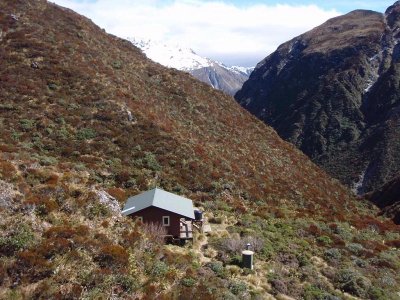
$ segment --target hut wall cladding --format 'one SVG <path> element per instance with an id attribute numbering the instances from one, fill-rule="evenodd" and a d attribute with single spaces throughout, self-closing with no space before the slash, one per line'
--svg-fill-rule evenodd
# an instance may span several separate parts
<path id="1" fill-rule="evenodd" d="M 149 207 L 134 213 L 128 215 L 133 218 L 138 217 L 143 217 L 143 223 L 158 223 L 162 224 L 162 216 L 170 216 L 170 226 L 165 226 L 167 230 L 167 234 L 176 237 L 180 237 L 180 220 L 183 216 L 177 214 L 172 212 L 155 207 Z"/>

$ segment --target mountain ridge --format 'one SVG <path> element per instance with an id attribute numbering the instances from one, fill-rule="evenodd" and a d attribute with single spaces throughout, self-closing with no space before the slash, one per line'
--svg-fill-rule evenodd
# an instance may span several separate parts
<path id="1" fill-rule="evenodd" d="M 148 58 L 165 66 L 188 72 L 198 79 L 210 85 L 215 88 L 223 91 L 230 95 L 234 95 L 241 87 L 245 80 L 247 80 L 253 68 L 251 68 L 236 66 L 229 67 L 220 62 L 207 58 L 201 56 L 197 54 L 191 49 L 178 44 L 149 40 L 130 38 L 129 40 L 136 46 L 140 48 L 144 52 Z"/>
<path id="2" fill-rule="evenodd" d="M 278 47 L 277 51 L 271 54 L 258 64 L 252 75 L 235 97 L 240 104 L 268 124 L 272 125 L 284 139 L 293 143 L 329 173 L 360 193 L 364 193 L 379 187 L 399 172 L 400 161 L 395 156 L 399 138 L 395 132 L 398 122 L 396 115 L 397 96 L 390 96 L 385 85 L 385 79 L 396 75 L 392 72 L 397 69 L 397 25 L 399 5 L 395 5 L 387 9 L 386 14 L 365 10 L 357 10 L 342 16 L 334 18 L 306 33 Z M 382 100 L 388 96 L 390 101 Z M 392 95 L 397 94 L 391 89 Z"/>

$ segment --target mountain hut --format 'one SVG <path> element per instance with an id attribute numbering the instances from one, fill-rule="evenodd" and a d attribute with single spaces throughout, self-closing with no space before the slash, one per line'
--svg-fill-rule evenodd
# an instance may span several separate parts
<path id="1" fill-rule="evenodd" d="M 195 221 L 195 212 L 192 200 L 177 195 L 158 188 L 155 188 L 135 196 L 129 197 L 121 214 L 137 219 L 138 219 L 144 223 L 158 223 L 165 227 L 167 232 L 167 238 L 171 238 L 173 240 L 184 240 L 193 239 L 193 221 Z"/>

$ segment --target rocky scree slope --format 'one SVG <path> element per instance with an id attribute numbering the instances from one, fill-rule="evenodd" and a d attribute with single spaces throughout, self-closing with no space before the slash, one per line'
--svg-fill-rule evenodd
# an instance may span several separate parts
<path id="1" fill-rule="evenodd" d="M 201 81 L 210 85 L 214 88 L 223 91 L 229 95 L 233 95 L 241 88 L 243 84 L 248 78 L 253 68 L 237 67 L 238 66 L 228 67 L 221 63 L 208 58 L 201 57 L 191 49 L 172 43 L 166 43 L 149 40 L 145 41 L 140 39 L 131 38 L 130 41 L 144 52 L 148 58 L 165 66 L 188 72 Z"/>
<path id="2" fill-rule="evenodd" d="M 235 96 L 238 102 L 253 114 L 276 129 L 281 137 L 294 144 L 331 175 L 351 187 L 359 194 L 374 190 L 389 180 L 399 172 L 400 160 L 398 154 L 400 150 L 399 111 L 399 33 L 400 3 L 398 1 L 383 14 L 371 11 L 357 10 L 346 15 L 331 19 L 322 25 L 284 44 L 258 64 L 255 70 L 243 87 Z"/>
<path id="3" fill-rule="evenodd" d="M 228 96 L 182 72 L 166 68 L 149 60 L 129 42 L 107 34 L 87 19 L 71 11 L 43 1 L 12 0 L 0 3 L 0 197 L 0 298 L 105 298 L 112 294 L 121 298 L 196 297 L 209 299 L 227 297 L 245 299 L 252 295 L 285 294 L 298 298 L 313 293 L 342 296 L 340 289 L 360 297 L 371 298 L 378 293 L 392 297 L 399 285 L 397 241 L 400 237 L 397 226 L 387 219 L 375 216 L 376 210 L 355 199 L 342 185 L 328 176 L 292 145 L 281 140 L 273 130 L 244 110 Z M 156 232 L 121 216 L 119 210 L 127 196 L 156 186 L 191 198 L 210 213 L 215 224 L 231 220 L 225 232 L 210 238 L 210 250 L 202 249 L 212 262 L 204 265 L 193 251 L 163 245 Z M 237 255 L 245 239 L 257 242 L 259 265 L 256 271 L 249 273 L 237 268 Z M 353 247 L 357 257 L 367 268 L 358 267 L 350 259 Z M 322 258 L 331 247 L 335 259 L 325 264 Z M 379 282 L 384 273 L 388 282 Z"/>

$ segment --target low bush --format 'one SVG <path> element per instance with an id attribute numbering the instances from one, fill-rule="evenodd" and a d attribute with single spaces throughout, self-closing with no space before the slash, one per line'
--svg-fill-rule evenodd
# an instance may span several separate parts
<path id="1" fill-rule="evenodd" d="M 272 286 L 272 291 L 275 295 L 278 294 L 287 294 L 288 292 L 288 288 L 286 282 L 278 278 L 274 278 L 276 279 L 272 279 L 268 282 L 270 282 Z"/>
<path id="2" fill-rule="evenodd" d="M 332 295 L 318 287 L 314 285 L 306 285 L 306 286 L 303 291 L 302 295 L 302 299 L 307 300 L 337 300 L 335 299 L 339 300 L 340 299 Z"/>
<path id="3" fill-rule="evenodd" d="M 357 271 L 349 269 L 338 270 L 340 271 L 336 275 L 335 281 L 336 281 L 338 288 L 355 296 L 365 298 L 367 294 L 367 292 L 371 286 L 371 281 L 357 272 Z"/>
<path id="4" fill-rule="evenodd" d="M 129 255 L 127 251 L 122 247 L 118 245 L 106 245 L 101 248 L 100 251 L 95 260 L 101 267 L 106 268 L 104 267 L 121 266 L 127 266 L 128 264 L 129 259 Z"/>
<path id="5" fill-rule="evenodd" d="M 76 134 L 76 138 L 79 140 L 86 140 L 95 138 L 97 135 L 96 131 L 94 129 L 90 128 L 83 128 L 79 130 L 78 131 Z"/>
<path id="6" fill-rule="evenodd" d="M 324 236 L 320 236 L 316 238 L 317 243 L 321 245 L 330 245 L 332 242 L 331 238 L 328 236 L 322 235 Z"/>
<path id="7" fill-rule="evenodd" d="M 386 293 L 383 289 L 375 287 L 371 287 L 368 291 L 368 295 L 370 299 L 377 300 L 384 300 L 389 299 Z"/>
<path id="8" fill-rule="evenodd" d="M 191 277 L 186 277 L 188 278 L 183 278 L 181 282 L 182 284 L 183 285 L 187 287 L 191 287 L 195 285 L 196 284 L 196 280 L 195 279 Z"/>
<path id="9" fill-rule="evenodd" d="M 339 260 L 341 258 L 341 254 L 340 250 L 335 248 L 333 248 L 325 250 L 324 254 L 324 258 L 328 260 L 328 261 L 332 261 Z"/>
<path id="10" fill-rule="evenodd" d="M 101 203 L 92 203 L 89 207 L 88 212 L 87 214 L 89 219 L 93 219 L 99 217 L 103 217 L 101 218 L 107 217 L 111 215 L 111 213 L 108 207 L 105 205 Z"/>
<path id="11" fill-rule="evenodd" d="M 26 131 L 31 130 L 34 126 L 35 125 L 35 121 L 30 119 L 24 119 L 20 120 L 20 126 L 22 130 Z"/>
<path id="12" fill-rule="evenodd" d="M 156 278 L 164 277 L 168 271 L 169 270 L 168 265 L 161 261 L 155 261 L 155 262 L 151 268 L 148 272 L 149 275 L 153 277 L 158 277 Z"/>
<path id="13" fill-rule="evenodd" d="M 51 237 L 53 238 L 44 239 L 37 249 L 37 251 L 43 255 L 46 259 L 50 259 L 51 258 L 57 254 L 62 254 L 67 252 L 72 249 L 73 244 L 72 241 L 62 237 Z"/>
<path id="14" fill-rule="evenodd" d="M 361 244 L 355 243 L 351 243 L 347 245 L 347 249 L 351 252 L 356 255 L 358 255 L 362 254 L 365 249 L 364 248 Z"/>
<path id="15" fill-rule="evenodd" d="M 24 224 L 20 224 L 5 237 L 0 237 L 0 253 L 7 256 L 12 255 L 17 251 L 19 251 L 33 245 L 35 238 L 32 229 L 28 225 Z"/>
<path id="16" fill-rule="evenodd" d="M 214 273 L 222 277 L 225 270 L 222 263 L 218 261 L 215 261 L 208 264 L 207 265 Z"/>
<path id="17" fill-rule="evenodd" d="M 241 281 L 233 281 L 235 282 L 231 282 L 229 286 L 229 290 L 235 295 L 239 295 L 243 293 L 247 292 L 248 287 L 247 287 L 246 283 L 245 283 Z"/>

